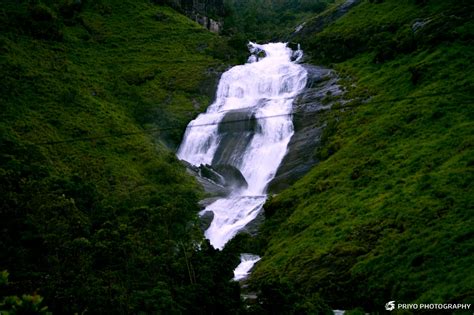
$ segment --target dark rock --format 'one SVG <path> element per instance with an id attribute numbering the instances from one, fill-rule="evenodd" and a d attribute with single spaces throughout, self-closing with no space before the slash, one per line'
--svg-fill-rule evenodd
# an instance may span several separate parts
<path id="1" fill-rule="evenodd" d="M 219 185 L 220 185 L 224 186 L 226 181 L 224 177 L 213 169 L 210 165 L 200 165 L 199 168 L 199 174 L 200 176 L 208 179 Z"/>
<path id="2" fill-rule="evenodd" d="M 252 236 L 256 236 L 258 233 L 260 226 L 263 222 L 265 219 L 264 211 L 260 211 L 256 218 L 250 222 L 238 232 L 239 234 L 244 233 L 249 234 Z"/>
<path id="3" fill-rule="evenodd" d="M 208 229 L 212 222 L 214 218 L 214 213 L 211 211 L 205 211 L 200 217 L 200 227 L 202 231 L 204 231 Z"/>
<path id="4" fill-rule="evenodd" d="M 258 129 L 258 125 L 253 112 L 246 110 L 239 109 L 237 110 L 232 110 L 227 112 L 220 123 L 218 127 L 219 133 L 226 133 L 239 134 L 243 132 L 249 132 L 254 133 Z"/>
<path id="5" fill-rule="evenodd" d="M 211 179 L 201 176 L 200 168 L 193 165 L 187 162 L 188 161 L 180 160 L 186 167 L 188 173 L 195 177 L 198 182 L 209 195 L 214 197 L 219 196 L 221 197 L 226 196 L 230 193 L 230 189 L 211 180 Z"/>
<path id="6" fill-rule="evenodd" d="M 220 196 L 220 197 L 229 195 L 234 190 L 237 188 L 247 188 L 248 184 L 245 178 L 237 168 L 231 165 L 222 164 L 213 166 L 209 165 L 201 165 L 198 167 L 191 164 L 183 160 L 181 161 L 186 167 L 188 173 L 194 176 L 198 182 L 209 195 L 215 197 Z M 210 204 L 212 198 L 208 198 L 203 201 L 204 204 Z"/>
<path id="7" fill-rule="evenodd" d="M 196 178 L 203 188 L 209 195 L 214 196 L 225 196 L 229 195 L 231 191 L 228 187 L 226 187 L 219 185 L 212 181 L 208 179 L 197 176 Z"/>
<path id="8" fill-rule="evenodd" d="M 245 178 L 239 170 L 235 167 L 231 165 L 226 164 L 222 164 L 220 165 L 216 165 L 212 167 L 220 174 L 220 175 L 224 177 L 225 181 L 225 186 L 229 186 L 238 188 L 242 188 L 244 189 L 248 187 L 248 184 Z"/>
<path id="9" fill-rule="evenodd" d="M 234 110 L 227 113 L 218 126 L 218 131 L 221 135 L 220 143 L 215 153 L 212 163 L 212 165 L 218 165 L 223 164 L 237 166 L 241 163 L 242 154 L 245 150 L 255 134 L 255 133 L 259 131 L 258 124 L 252 111 L 246 110 Z"/>
<path id="10" fill-rule="evenodd" d="M 210 180 L 218 185 L 229 189 L 234 188 L 247 188 L 248 186 L 247 182 L 245 178 L 239 170 L 235 167 L 231 165 L 224 164 L 209 166 L 211 165 L 203 165 L 199 166 L 199 175 Z"/>
<path id="11" fill-rule="evenodd" d="M 306 87 L 295 100 L 293 107 L 295 112 L 293 120 L 295 132 L 288 145 L 288 152 L 280 165 L 275 177 L 269 184 L 268 191 L 273 193 L 278 192 L 288 187 L 308 172 L 318 161 L 315 155 L 316 148 L 321 144 L 321 138 L 322 132 L 326 124 L 326 115 L 320 114 L 330 109 L 337 102 L 343 102 L 341 99 L 343 92 L 338 84 L 338 78 L 334 71 L 329 69 L 310 65 L 303 65 L 308 73 L 308 79 Z"/>

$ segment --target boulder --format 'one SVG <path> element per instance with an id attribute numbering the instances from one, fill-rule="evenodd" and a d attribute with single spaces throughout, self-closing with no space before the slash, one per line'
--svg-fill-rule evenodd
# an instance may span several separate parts
<path id="1" fill-rule="evenodd" d="M 214 218 L 214 213 L 211 211 L 206 211 L 200 215 L 200 227 L 202 231 L 204 231 L 208 229 L 212 222 Z"/>
<path id="2" fill-rule="evenodd" d="M 220 196 L 221 197 L 228 195 L 231 191 L 226 187 L 217 183 L 210 179 L 201 175 L 201 171 L 200 167 L 195 166 L 187 162 L 188 161 L 181 160 L 181 163 L 186 166 L 187 172 L 193 176 L 194 176 L 205 192 L 214 197 Z"/>
<path id="3" fill-rule="evenodd" d="M 203 165 L 199 166 L 199 175 L 212 181 L 218 185 L 224 187 L 229 190 L 237 188 L 242 188 L 244 189 L 248 187 L 247 181 L 240 171 L 235 167 L 231 165 L 225 164 L 220 164 L 218 165 Z"/>
<path id="4" fill-rule="evenodd" d="M 219 164 L 221 165 L 216 165 L 212 167 L 220 174 L 220 175 L 224 177 L 225 181 L 225 186 L 238 188 L 243 189 L 247 188 L 248 184 L 245 178 L 241 172 L 235 167 L 231 165 L 225 164 Z"/>

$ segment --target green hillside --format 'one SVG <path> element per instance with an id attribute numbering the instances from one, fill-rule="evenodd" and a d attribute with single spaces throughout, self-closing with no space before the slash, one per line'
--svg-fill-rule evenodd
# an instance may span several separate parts
<path id="1" fill-rule="evenodd" d="M 173 153 L 189 120 L 208 105 L 213 93 L 218 74 L 230 61 L 232 54 L 222 39 L 169 8 L 146 1 L 127 0 L 75 1 L 3 1 L 0 7 L 1 42 L 0 197 L 0 271 L 9 270 L 9 285 L 4 284 L 7 274 L 3 273 L 0 288 L 1 296 L 32 295 L 21 298 L 0 299 L 0 314 L 6 309 L 41 308 L 39 294 L 52 312 L 59 314 L 191 313 L 208 314 L 239 307 L 238 285 L 229 283 L 235 261 L 225 262 L 220 254 L 204 244 L 201 251 L 195 251 L 203 237 L 197 222 L 198 201 L 202 194 Z"/>
<path id="2" fill-rule="evenodd" d="M 345 98 L 350 102 L 327 113 L 327 126 L 323 135 L 323 147 L 313 153 L 321 162 L 291 188 L 269 200 L 265 206 L 265 221 L 259 239 L 264 245 L 261 251 L 263 256 L 252 275 L 252 285 L 262 292 L 258 300 L 263 304 L 257 313 L 295 313 L 295 300 L 306 308 L 319 305 L 321 297 L 332 309 L 349 309 L 360 308 L 366 311 L 380 311 L 388 301 L 430 303 L 474 302 L 474 210 L 474 168 L 474 95 L 473 5 L 468 1 L 442 1 L 387 0 L 383 1 L 363 1 L 338 20 L 328 25 L 320 32 L 311 32 L 327 12 L 308 21 L 306 28 L 294 40 L 301 43 L 312 64 L 327 64 L 337 70 L 347 91 Z"/>

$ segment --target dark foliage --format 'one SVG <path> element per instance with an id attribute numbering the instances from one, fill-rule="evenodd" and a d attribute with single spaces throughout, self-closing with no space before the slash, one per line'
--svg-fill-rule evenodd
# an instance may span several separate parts
<path id="1" fill-rule="evenodd" d="M 3 1 L 0 7 L 2 70 L 0 136 L 0 271 L 8 270 L 10 283 L 0 283 L 0 312 L 27 314 L 51 312 L 58 314 L 90 313 L 95 314 L 237 314 L 241 308 L 239 285 L 231 281 L 233 268 L 238 262 L 237 255 L 225 255 L 205 242 L 199 228 L 197 203 L 202 193 L 172 152 L 162 142 L 176 146 L 187 122 L 210 98 L 201 94 L 203 77 L 212 83 L 223 65 L 215 46 L 231 53 L 223 41 L 169 8 L 156 6 L 146 1 L 45 1 Z M 44 143 L 84 137 L 92 140 L 49 145 Z M 156 134 L 143 132 L 145 127 L 170 129 L 169 133 Z M 113 137 L 124 133 L 134 133 L 128 137 Z M 189 59 L 184 65 L 181 58 Z"/>

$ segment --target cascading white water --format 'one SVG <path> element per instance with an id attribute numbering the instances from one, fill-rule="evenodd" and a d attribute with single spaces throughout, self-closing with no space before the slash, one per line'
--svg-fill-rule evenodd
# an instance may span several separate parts
<path id="1" fill-rule="evenodd" d="M 200 115 L 188 125 L 183 141 L 178 151 L 179 158 L 197 166 L 204 164 L 214 165 L 223 161 L 239 170 L 245 178 L 248 184 L 247 189 L 237 189 L 227 197 L 219 199 L 205 208 L 201 213 L 212 211 L 214 215 L 213 220 L 205 235 L 214 247 L 220 249 L 240 230 L 258 215 L 266 199 L 265 190 L 267 185 L 273 178 L 286 152 L 288 143 L 293 133 L 293 128 L 291 112 L 294 98 L 305 87 L 307 74 L 305 69 L 296 63 L 302 56 L 301 50 L 293 51 L 284 43 L 272 43 L 261 45 L 250 43 L 249 47 L 252 55 L 246 64 L 233 67 L 223 74 L 219 83 L 215 102 L 209 106 L 206 112 Z M 223 125 L 232 123 L 224 118 L 231 112 L 251 116 L 257 125 L 251 134 L 247 133 L 243 147 L 237 152 L 231 151 L 236 144 L 222 132 Z M 232 152 L 231 156 L 221 157 L 221 152 Z M 239 133 L 234 136 L 240 138 Z"/>
<path id="2" fill-rule="evenodd" d="M 241 254 L 241 262 L 234 271 L 234 276 L 233 281 L 238 281 L 244 279 L 248 276 L 250 270 L 253 266 L 254 264 L 260 260 L 260 257 L 256 255 L 248 254 Z"/>

